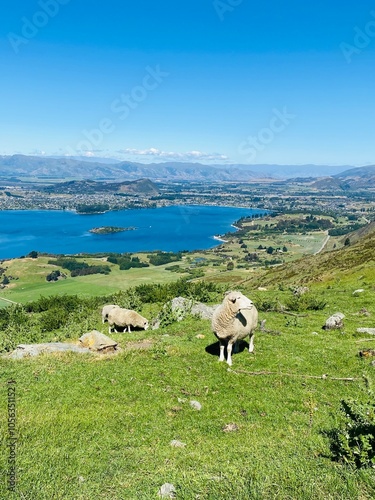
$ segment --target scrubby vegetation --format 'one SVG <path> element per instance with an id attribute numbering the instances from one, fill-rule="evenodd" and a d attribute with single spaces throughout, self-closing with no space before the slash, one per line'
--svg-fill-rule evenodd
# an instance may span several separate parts
<path id="1" fill-rule="evenodd" d="M 341 426 L 327 433 L 331 440 L 331 449 L 334 459 L 345 464 L 358 468 L 367 467 L 375 468 L 375 394 L 369 390 L 369 399 L 361 401 L 355 399 L 345 400 L 341 400 Z"/>

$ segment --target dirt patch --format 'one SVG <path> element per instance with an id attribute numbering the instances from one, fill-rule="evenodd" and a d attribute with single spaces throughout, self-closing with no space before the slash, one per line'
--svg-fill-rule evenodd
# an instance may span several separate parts
<path id="1" fill-rule="evenodd" d="M 152 348 L 154 344 L 154 342 L 155 341 L 146 339 L 141 341 L 135 342 L 130 342 L 126 343 L 125 348 L 127 350 L 147 350 Z"/>

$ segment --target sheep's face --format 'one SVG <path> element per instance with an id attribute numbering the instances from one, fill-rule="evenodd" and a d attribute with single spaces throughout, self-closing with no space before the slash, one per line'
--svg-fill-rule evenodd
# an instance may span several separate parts
<path id="1" fill-rule="evenodd" d="M 149 328 L 149 324 L 148 321 L 145 321 L 143 325 L 144 330 L 147 330 Z"/>
<path id="2" fill-rule="evenodd" d="M 245 296 L 240 292 L 229 292 L 226 296 L 226 300 L 227 300 L 230 308 L 234 313 L 238 312 L 243 309 L 252 309 L 254 306 L 252 301 Z"/>

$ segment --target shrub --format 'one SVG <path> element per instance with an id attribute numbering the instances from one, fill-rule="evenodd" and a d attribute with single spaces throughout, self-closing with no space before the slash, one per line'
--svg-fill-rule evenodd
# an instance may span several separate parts
<path id="1" fill-rule="evenodd" d="M 142 309 L 142 301 L 141 297 L 138 292 L 134 288 L 130 288 L 125 291 L 122 291 L 114 295 L 114 302 L 120 306 L 126 309 L 130 309 L 138 311 Z"/>
<path id="2" fill-rule="evenodd" d="M 67 323 L 69 317 L 69 313 L 65 310 L 60 308 L 52 308 L 47 311 L 43 312 L 39 320 L 40 324 L 41 331 L 46 331 L 50 332 L 50 331 L 59 329 Z"/>
<path id="3" fill-rule="evenodd" d="M 47 297 L 43 296 L 37 300 L 29 303 L 25 305 L 26 312 L 34 312 L 36 313 L 50 310 L 51 309 L 63 309 L 67 311 L 67 312 L 71 312 L 79 308 L 82 304 L 89 299 L 82 299 L 75 295 L 63 295 L 61 296 L 51 296 Z"/>
<path id="4" fill-rule="evenodd" d="M 342 400 L 340 409 L 344 419 L 340 428 L 332 430 L 329 434 L 331 441 L 331 451 L 335 460 L 358 468 L 365 467 L 371 467 L 375 468 L 375 409 L 374 394 L 371 394 L 371 400 L 363 403 L 353 400 Z"/>
<path id="5" fill-rule="evenodd" d="M 315 295 L 306 293 L 302 295 L 295 295 L 287 300 L 285 304 L 286 308 L 290 311 L 296 311 L 313 310 L 315 311 L 324 309 L 327 303 L 323 298 L 319 298 Z"/>
<path id="6" fill-rule="evenodd" d="M 180 315 L 178 309 L 172 310 L 172 305 L 170 301 L 163 306 L 163 307 L 158 316 L 158 317 L 160 321 L 160 327 L 162 328 L 166 327 L 175 322 L 178 321 Z"/>
<path id="7" fill-rule="evenodd" d="M 62 275 L 60 271 L 61 270 L 59 270 L 52 271 L 52 272 L 46 276 L 46 281 L 50 282 L 53 281 L 57 281 Z"/>

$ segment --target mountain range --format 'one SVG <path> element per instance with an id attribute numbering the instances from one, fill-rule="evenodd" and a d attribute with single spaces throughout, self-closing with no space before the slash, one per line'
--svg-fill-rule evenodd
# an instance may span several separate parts
<path id="1" fill-rule="evenodd" d="M 150 196 L 154 196 L 159 194 L 159 189 L 153 182 L 148 179 L 139 179 L 134 181 L 112 182 L 99 182 L 91 180 L 77 180 L 57 183 L 51 186 L 45 187 L 42 190 L 48 193 L 61 194 L 78 194 L 115 193 L 138 194 Z"/>
<path id="2" fill-rule="evenodd" d="M 105 159 L 97 158 L 86 159 L 69 157 L 57 157 L 15 155 L 11 156 L 0 156 L 0 176 L 4 178 L 18 178 L 33 177 L 49 179 L 68 179 L 115 180 L 119 182 L 146 178 L 156 181 L 183 181 L 216 182 L 224 181 L 231 182 L 271 181 L 297 178 L 313 180 L 322 177 L 323 184 L 337 187 L 346 183 L 354 187 L 368 186 L 368 182 L 375 183 L 375 166 L 364 167 L 317 165 L 268 165 L 264 164 L 248 165 L 242 164 L 220 165 L 209 165 L 198 163 L 168 162 L 147 164 L 127 161 L 109 162 Z"/>

